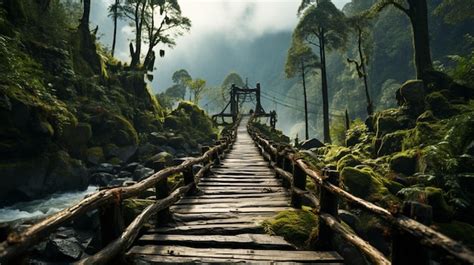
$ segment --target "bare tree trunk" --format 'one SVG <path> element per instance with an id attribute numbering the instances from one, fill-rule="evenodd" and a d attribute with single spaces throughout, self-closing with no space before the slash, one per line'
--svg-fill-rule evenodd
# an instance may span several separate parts
<path id="1" fill-rule="evenodd" d="M 430 50 L 429 35 L 428 23 L 428 19 L 427 0 L 406 0 L 409 4 L 408 14 L 410 18 L 411 23 L 413 32 L 413 39 L 415 63 L 417 76 L 418 79 L 424 79 L 424 71 L 433 69 L 432 62 Z"/>
<path id="2" fill-rule="evenodd" d="M 325 50 L 325 30 L 322 28 L 320 28 L 319 43 L 320 47 L 321 69 L 322 90 L 323 104 L 323 119 L 324 141 L 326 143 L 331 143 L 329 123 L 329 105 L 328 92 L 327 75 L 326 71 Z"/>
<path id="3" fill-rule="evenodd" d="M 118 7 L 120 0 L 116 0 L 115 2 L 114 17 L 114 23 L 113 40 L 111 53 L 113 57 L 114 56 L 116 44 L 117 29 L 118 13 Z"/>
<path id="4" fill-rule="evenodd" d="M 137 3 L 137 5 L 135 9 L 135 28 L 136 32 L 135 47 L 134 54 L 132 54 L 132 60 L 130 65 L 133 69 L 134 68 L 140 63 L 140 59 L 142 42 L 142 32 L 144 16 L 145 16 L 146 1 L 142 0 Z"/>
<path id="5" fill-rule="evenodd" d="M 305 69 L 304 62 L 301 62 L 301 68 L 303 87 L 304 102 L 305 116 L 305 137 L 307 141 L 309 138 L 308 118 L 308 112 L 307 99 L 307 95 L 305 77 Z"/>
<path id="6" fill-rule="evenodd" d="M 367 73 L 365 65 L 365 59 L 362 48 L 362 29 L 358 27 L 358 48 L 361 65 L 364 83 L 367 103 L 367 112 L 370 117 L 373 113 L 373 104 L 371 100 L 369 90 L 367 78 Z"/>
<path id="7" fill-rule="evenodd" d="M 80 27 L 84 27 L 88 29 L 89 31 L 89 20 L 90 16 L 91 0 L 83 0 L 83 15 L 81 19 Z"/>

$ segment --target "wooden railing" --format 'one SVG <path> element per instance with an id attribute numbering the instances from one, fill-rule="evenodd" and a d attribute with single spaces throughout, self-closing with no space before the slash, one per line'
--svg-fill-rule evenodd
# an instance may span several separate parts
<path id="1" fill-rule="evenodd" d="M 0 243 L 0 264 L 17 264 L 24 258 L 24 254 L 33 246 L 52 233 L 60 226 L 92 210 L 98 210 L 102 212 L 100 220 L 101 224 L 101 231 L 104 248 L 96 254 L 78 262 L 78 264 L 104 264 L 129 248 L 133 243 L 141 228 L 151 216 L 156 215 L 158 222 L 166 221 L 169 215 L 169 207 L 179 200 L 181 196 L 194 191 L 199 180 L 208 172 L 212 163 L 218 164 L 222 155 L 231 147 L 235 140 L 239 120 L 229 129 L 224 131 L 221 138 L 214 147 L 203 147 L 201 157 L 188 159 L 176 166 L 165 168 L 163 163 L 155 163 L 154 168 L 157 172 L 145 179 L 131 186 L 114 188 L 101 190 L 85 198 L 77 204 L 50 216 L 30 226 L 20 233 L 10 233 L 5 241 Z M 127 228 L 123 230 L 122 202 L 125 199 L 135 197 L 149 188 L 156 188 L 156 202 L 143 210 L 131 223 Z M 184 186 L 178 188 L 170 193 L 168 185 L 168 177 L 179 173 L 183 173 Z M 193 166 L 199 164 L 204 165 L 197 173 L 193 175 Z"/>
<path id="2" fill-rule="evenodd" d="M 474 252 L 458 242 L 411 218 L 410 213 L 414 210 L 409 208 L 410 204 L 404 205 L 403 214 L 398 213 L 394 214 L 379 206 L 359 198 L 340 188 L 338 171 L 328 169 L 320 171 L 312 169 L 305 161 L 297 156 L 295 150 L 286 145 L 275 144 L 268 140 L 253 127 L 251 121 L 247 124 L 249 132 L 265 159 L 269 161 L 276 173 L 291 190 L 293 207 L 301 208 L 303 197 L 318 208 L 319 220 L 319 236 L 316 244 L 319 249 L 333 249 L 330 242 L 335 232 L 339 234 L 346 240 L 359 249 L 373 264 L 428 264 L 429 256 L 426 249 L 429 248 L 452 257 L 461 264 L 474 264 Z M 341 224 L 338 217 L 338 199 L 343 199 L 351 205 L 356 206 L 371 213 L 385 221 L 391 226 L 393 234 L 391 259 L 390 260 L 374 247 L 354 233 L 347 232 Z M 319 197 L 305 189 L 307 175 L 319 188 Z"/>

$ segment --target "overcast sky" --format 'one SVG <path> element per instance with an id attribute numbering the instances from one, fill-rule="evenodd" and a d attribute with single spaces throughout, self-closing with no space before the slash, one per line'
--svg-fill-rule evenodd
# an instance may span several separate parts
<path id="1" fill-rule="evenodd" d="M 157 60 L 156 65 L 158 72 L 154 74 L 159 77 L 153 83 L 153 90 L 158 91 L 164 90 L 170 83 L 171 74 L 178 68 L 186 67 L 195 58 L 194 54 L 202 52 L 208 47 L 213 47 L 209 41 L 215 42 L 217 38 L 225 47 L 236 47 L 240 44 L 244 44 L 264 35 L 284 31 L 292 31 L 297 22 L 296 12 L 300 1 L 296 0 L 179 0 L 183 15 L 189 17 L 192 22 L 191 31 L 183 36 L 178 38 L 176 47 L 172 50 L 166 47 L 166 56 Z M 107 46 L 111 46 L 112 30 L 113 25 L 111 19 L 107 17 L 107 7 L 113 0 L 106 0 L 102 1 L 93 1 L 91 20 L 93 24 L 98 24 L 102 42 Z M 133 37 L 133 32 L 126 22 L 122 22 L 119 28 L 116 57 L 125 61 L 129 61 L 129 54 L 128 43 Z M 337 7 L 341 8 L 350 0 L 332 0 Z"/>

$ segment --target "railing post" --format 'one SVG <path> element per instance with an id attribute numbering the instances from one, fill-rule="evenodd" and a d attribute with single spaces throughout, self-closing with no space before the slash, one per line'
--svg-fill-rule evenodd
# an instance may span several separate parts
<path id="1" fill-rule="evenodd" d="M 118 195 L 115 202 L 111 204 L 103 206 L 99 211 L 100 218 L 101 240 L 102 247 L 107 246 L 111 242 L 118 238 L 122 233 L 124 229 L 123 210 L 122 205 L 122 201 L 119 195 Z"/>
<path id="2" fill-rule="evenodd" d="M 320 213 L 325 213 L 330 215 L 339 220 L 338 215 L 338 197 L 322 187 L 320 191 Z M 332 245 L 333 233 L 332 229 L 321 219 L 319 219 L 319 232 L 318 237 L 316 243 L 316 247 L 320 250 L 331 250 L 333 249 Z M 327 179 L 325 180 L 334 185 L 339 186 L 339 175 L 338 171 L 334 170 L 325 169 L 323 172 Z"/>
<path id="3" fill-rule="evenodd" d="M 293 183 L 291 192 L 291 202 L 293 207 L 298 209 L 301 208 L 302 204 L 302 199 L 300 195 L 296 192 L 294 188 L 297 188 L 303 191 L 306 187 L 306 178 L 307 176 L 305 172 L 295 163 L 293 163 Z"/>
<path id="4" fill-rule="evenodd" d="M 170 190 L 168 182 L 168 177 L 165 178 L 157 182 L 155 186 L 155 192 L 156 200 L 159 200 L 165 198 L 170 195 Z M 167 208 L 162 210 L 156 214 L 156 220 L 158 225 L 164 224 L 168 222 L 170 220 L 171 216 L 169 209 L 170 208 Z M 163 162 L 156 162 L 152 165 L 156 173 L 157 172 L 165 168 L 165 163 Z"/>
<path id="5" fill-rule="evenodd" d="M 403 231 L 395 229 L 393 234 L 392 249 L 392 265 L 411 264 L 416 264 L 425 265 L 429 264 L 429 260 L 430 260 L 428 251 L 420 244 L 418 239 Z M 431 206 L 415 202 L 409 201 L 403 203 L 402 210 L 402 214 L 426 225 L 431 225 L 432 219 L 432 210 Z"/>
<path id="6" fill-rule="evenodd" d="M 187 167 L 183 172 L 184 185 L 192 184 L 190 189 L 188 192 L 188 194 L 194 194 L 196 191 L 196 186 L 193 169 L 192 167 Z"/>
<path id="7" fill-rule="evenodd" d="M 292 161 L 285 156 L 286 157 L 283 157 L 282 165 L 283 163 L 282 169 L 287 172 L 293 172 L 293 165 Z M 282 181 L 283 186 L 287 188 L 291 188 L 291 183 L 287 183 L 289 182 L 285 179 L 287 178 L 283 178 Z"/>

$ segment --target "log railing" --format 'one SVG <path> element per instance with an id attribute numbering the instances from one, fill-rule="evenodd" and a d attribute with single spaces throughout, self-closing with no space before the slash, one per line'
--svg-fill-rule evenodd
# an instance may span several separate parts
<path id="1" fill-rule="evenodd" d="M 340 188 L 338 171 L 328 169 L 320 171 L 312 169 L 305 161 L 297 156 L 295 150 L 288 146 L 279 145 L 265 138 L 257 129 L 252 126 L 252 120 L 248 124 L 248 131 L 264 157 L 274 169 L 276 173 L 291 190 L 293 207 L 301 208 L 303 198 L 310 202 L 318 209 L 319 217 L 319 234 L 316 246 L 322 249 L 331 249 L 331 239 L 334 233 L 338 233 L 346 240 L 359 249 L 373 264 L 428 264 L 430 255 L 426 255 L 427 247 L 452 257 L 462 264 L 474 264 L 474 252 L 462 244 L 411 218 L 410 213 L 414 212 L 409 203 L 405 204 L 402 214 L 398 213 L 394 214 L 379 206 L 359 198 Z M 374 247 L 353 233 L 347 232 L 340 223 L 338 216 L 338 199 L 343 199 L 351 205 L 356 206 L 371 213 L 385 221 L 392 227 L 394 236 L 392 244 L 392 254 L 390 260 Z M 319 198 L 305 188 L 307 176 L 315 183 L 319 190 Z"/>
<path id="2" fill-rule="evenodd" d="M 119 254 L 125 251 L 134 241 L 142 227 L 152 215 L 156 215 L 159 223 L 168 220 L 169 207 L 179 200 L 185 194 L 195 191 L 197 182 L 208 172 L 212 164 L 218 164 L 221 157 L 234 143 L 237 132 L 238 120 L 231 128 L 223 131 L 221 139 L 212 147 L 203 147 L 201 156 L 188 159 L 176 166 L 164 168 L 164 164 L 157 162 L 154 166 L 157 172 L 145 179 L 133 185 L 125 187 L 119 187 L 101 190 L 85 198 L 78 203 L 46 218 L 30 226 L 19 233 L 13 232 L 8 235 L 6 240 L 0 243 L 0 264 L 15 264 L 21 262 L 30 248 L 52 233 L 60 226 L 90 211 L 95 210 L 105 211 L 105 214 L 101 214 L 101 221 L 102 239 L 104 248 L 96 254 L 78 262 L 78 264 L 105 264 Z M 128 227 L 123 230 L 122 201 L 125 199 L 135 197 L 149 188 L 156 188 L 156 202 L 143 210 L 131 223 Z M 168 176 L 183 173 L 184 185 L 169 193 Z M 204 165 L 197 173 L 193 174 L 193 165 Z"/>

